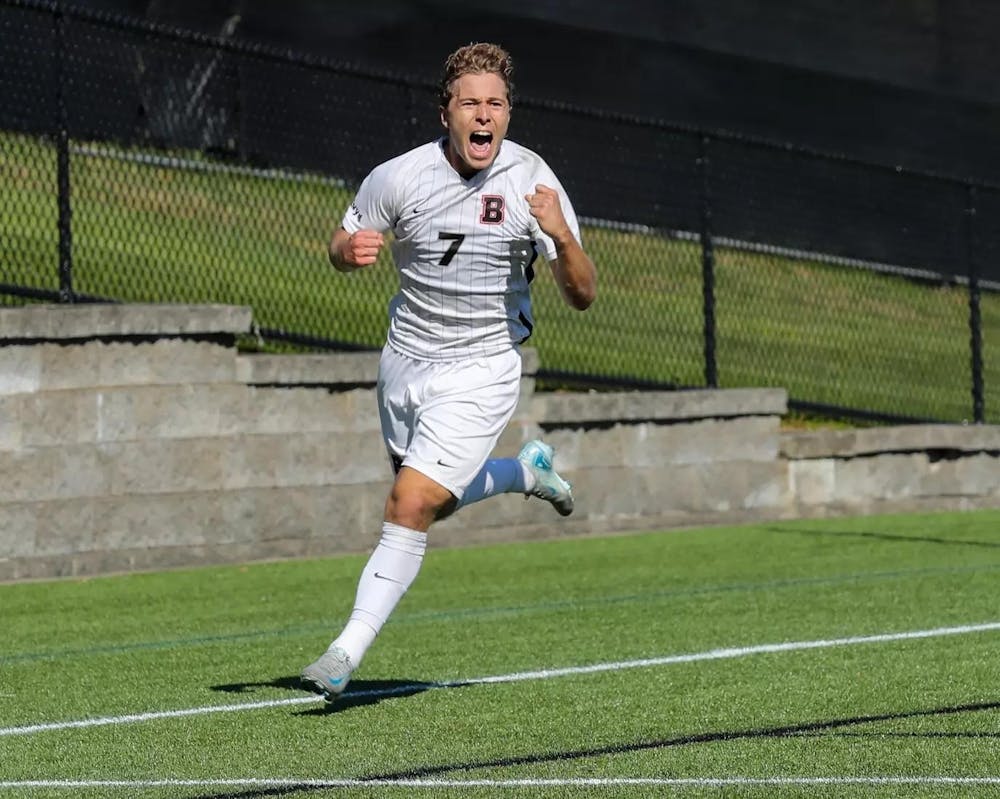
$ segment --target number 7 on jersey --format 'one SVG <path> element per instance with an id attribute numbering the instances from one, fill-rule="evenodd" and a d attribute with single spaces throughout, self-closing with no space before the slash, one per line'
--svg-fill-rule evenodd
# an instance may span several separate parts
<path id="1" fill-rule="evenodd" d="M 440 260 L 438 265 L 447 266 L 452 261 L 465 238 L 465 234 L 445 232 L 439 232 L 438 240 L 451 240 L 452 242 Z"/>

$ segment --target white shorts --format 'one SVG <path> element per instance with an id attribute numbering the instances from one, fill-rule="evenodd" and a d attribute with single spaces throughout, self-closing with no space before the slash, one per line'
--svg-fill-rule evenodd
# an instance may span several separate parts
<path id="1" fill-rule="evenodd" d="M 377 392 L 382 433 L 388 453 L 396 471 L 402 465 L 415 469 L 443 486 L 459 499 L 486 462 L 515 411 L 520 390 L 521 356 L 515 349 L 493 356 L 457 362 L 431 362 L 412 359 L 385 345 L 380 359 Z"/>

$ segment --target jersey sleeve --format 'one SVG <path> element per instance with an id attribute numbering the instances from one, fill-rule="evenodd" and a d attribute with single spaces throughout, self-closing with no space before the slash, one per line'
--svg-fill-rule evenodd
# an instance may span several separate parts
<path id="1" fill-rule="evenodd" d="M 542 184 L 556 190 L 558 194 L 561 208 L 565 219 L 577 241 L 582 242 L 577 216 L 570 200 L 565 190 L 552 170 L 543 162 L 536 171 L 529 187 L 528 193 L 534 192 L 535 184 Z M 539 251 L 549 262 L 557 257 L 555 242 L 541 230 L 535 218 L 531 216 L 531 235 L 536 244 Z"/>
<path id="2" fill-rule="evenodd" d="M 375 168 L 363 181 L 353 201 L 345 213 L 342 223 L 343 228 L 350 234 L 363 229 L 371 229 L 381 232 L 389 230 L 394 224 L 399 214 L 397 197 L 399 192 L 393 177 L 394 173 L 388 162 Z"/>

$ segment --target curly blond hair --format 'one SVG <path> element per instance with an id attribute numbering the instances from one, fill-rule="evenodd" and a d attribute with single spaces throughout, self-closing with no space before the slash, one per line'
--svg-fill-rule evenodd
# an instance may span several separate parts
<path id="1" fill-rule="evenodd" d="M 463 75 L 470 74 L 491 73 L 496 74 L 503 79 L 508 92 L 508 101 L 512 106 L 514 88 L 511 78 L 513 66 L 510 54 L 498 45 L 490 43 L 472 43 L 455 50 L 445 61 L 444 72 L 440 85 L 440 104 L 442 108 L 447 106 L 453 94 L 453 83 Z"/>

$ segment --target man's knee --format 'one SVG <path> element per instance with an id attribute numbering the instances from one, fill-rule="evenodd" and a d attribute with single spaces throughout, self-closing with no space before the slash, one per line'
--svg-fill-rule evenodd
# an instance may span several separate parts
<path id="1" fill-rule="evenodd" d="M 435 520 L 444 518 L 454 511 L 457 502 L 454 496 L 444 487 L 422 474 L 405 466 L 397 476 L 386 503 L 385 512 L 385 520 L 416 530 L 426 531 Z"/>

